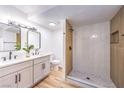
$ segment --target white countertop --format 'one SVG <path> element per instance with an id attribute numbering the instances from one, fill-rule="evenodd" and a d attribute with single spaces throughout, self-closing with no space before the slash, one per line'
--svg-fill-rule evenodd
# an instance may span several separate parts
<path id="1" fill-rule="evenodd" d="M 38 55 L 34 56 L 31 56 L 27 58 L 25 58 L 27 57 L 18 59 L 5 61 L 0 62 L 0 68 L 1 68 L 12 65 L 16 64 L 27 61 L 31 60 L 42 57 L 50 55 L 52 55 L 52 53 L 46 53 Z"/>

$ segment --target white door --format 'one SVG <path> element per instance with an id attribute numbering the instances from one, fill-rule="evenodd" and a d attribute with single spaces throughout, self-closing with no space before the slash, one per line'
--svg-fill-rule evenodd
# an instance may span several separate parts
<path id="1" fill-rule="evenodd" d="M 35 83 L 42 79 L 43 77 L 43 76 L 42 63 L 41 63 L 34 65 L 34 83 Z"/>
<path id="2" fill-rule="evenodd" d="M 21 88 L 27 88 L 32 86 L 33 84 L 33 68 L 31 67 L 24 69 L 18 72 L 18 87 Z"/>
<path id="3" fill-rule="evenodd" d="M 17 88 L 17 73 L 12 73 L 14 74 L 10 74 L 6 76 L 0 78 L 0 88 Z"/>

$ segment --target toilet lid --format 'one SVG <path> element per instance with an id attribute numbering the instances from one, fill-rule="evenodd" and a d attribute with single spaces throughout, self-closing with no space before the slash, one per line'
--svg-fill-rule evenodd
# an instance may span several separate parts
<path id="1" fill-rule="evenodd" d="M 60 62 L 60 60 L 52 60 L 51 63 L 55 64 L 59 64 Z"/>

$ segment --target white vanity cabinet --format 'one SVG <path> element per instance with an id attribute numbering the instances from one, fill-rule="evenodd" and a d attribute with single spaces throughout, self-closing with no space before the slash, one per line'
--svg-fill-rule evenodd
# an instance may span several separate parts
<path id="1" fill-rule="evenodd" d="M 17 62 L 17 63 L 9 65 L 2 67 L 0 67 L 0 88 L 4 88 L 2 87 L 9 88 L 26 88 L 31 87 L 37 83 L 49 74 L 50 70 L 50 55 L 45 55 L 47 56 L 43 56 L 39 57 L 39 56 L 26 61 Z"/>
<path id="2" fill-rule="evenodd" d="M 33 76 L 32 71 L 32 67 L 27 67 L 29 68 L 26 68 L 18 72 L 4 76 L 0 78 L 0 85 L 1 89 L 3 87 L 16 88 L 19 87 L 17 88 L 22 88 L 31 87 L 33 83 L 33 77 L 32 79 Z"/>
<path id="3" fill-rule="evenodd" d="M 39 58 L 35 60 L 34 61 L 34 83 L 36 83 L 48 75 L 50 71 L 50 56 L 46 56 L 44 57 Z"/>
<path id="4" fill-rule="evenodd" d="M 24 62 L 21 63 L 17 64 L 16 64 L 2 68 L 0 70 L 0 87 L 17 88 L 15 87 L 31 87 L 33 84 L 33 61 L 28 61 Z"/>

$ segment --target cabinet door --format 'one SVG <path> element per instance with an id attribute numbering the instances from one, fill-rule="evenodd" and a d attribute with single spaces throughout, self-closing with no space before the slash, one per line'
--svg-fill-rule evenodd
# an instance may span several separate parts
<path id="1" fill-rule="evenodd" d="M 12 73 L 14 74 L 10 74 L 0 78 L 0 87 L 3 88 L 17 88 L 17 73 Z"/>
<path id="2" fill-rule="evenodd" d="M 50 63 L 51 62 L 47 61 L 39 64 L 34 65 L 34 83 L 35 83 L 42 79 L 48 75 L 50 71 Z"/>
<path id="3" fill-rule="evenodd" d="M 34 83 L 35 83 L 42 79 L 43 77 L 43 76 L 42 63 L 41 63 L 34 65 Z"/>
<path id="4" fill-rule="evenodd" d="M 18 72 L 18 87 L 20 88 L 24 88 L 31 87 L 33 84 L 33 68 L 31 67 L 27 67 L 29 68 L 26 68 Z"/>
<path id="5" fill-rule="evenodd" d="M 42 68 L 44 77 L 50 73 L 50 62 L 48 61 L 42 63 Z"/>

